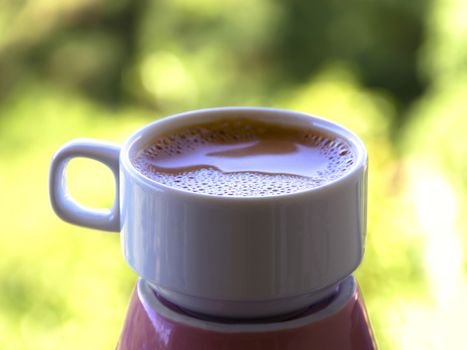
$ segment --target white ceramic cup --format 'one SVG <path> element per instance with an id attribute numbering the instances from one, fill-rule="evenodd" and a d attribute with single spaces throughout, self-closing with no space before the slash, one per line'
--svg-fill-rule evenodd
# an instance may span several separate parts
<path id="1" fill-rule="evenodd" d="M 367 153 L 359 138 L 346 129 L 327 120 L 301 113 L 277 109 L 241 107 L 231 107 L 200 110 L 180 114 L 158 120 L 135 132 L 122 146 L 94 140 L 79 139 L 63 145 L 54 156 L 50 170 L 50 198 L 55 211 L 63 220 L 79 225 L 110 231 L 120 231 L 124 256 L 134 271 L 153 286 L 165 298 L 192 311 L 224 317 L 262 317 L 290 312 L 307 306 L 333 292 L 339 282 L 352 273 L 360 263 L 363 256 L 366 225 Z M 354 164 L 344 175 L 319 187 L 296 193 L 262 197 L 237 197 L 200 194 L 166 186 L 144 176 L 133 167 L 131 158 L 160 134 L 166 134 L 170 130 L 195 124 L 232 117 L 246 117 L 278 124 L 311 128 L 347 140 L 356 156 Z M 99 210 L 84 207 L 74 201 L 67 193 L 64 172 L 68 161 L 75 157 L 87 157 L 102 162 L 113 171 L 117 187 L 115 203 L 110 210 Z"/>

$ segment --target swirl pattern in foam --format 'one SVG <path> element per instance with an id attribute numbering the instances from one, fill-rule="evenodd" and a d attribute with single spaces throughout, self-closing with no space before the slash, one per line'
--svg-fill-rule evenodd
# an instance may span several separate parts
<path id="1" fill-rule="evenodd" d="M 167 135 L 161 135 L 143 149 L 139 151 L 132 161 L 136 169 L 148 178 L 168 186 L 196 193 L 221 196 L 259 197 L 294 193 L 318 187 L 335 180 L 347 172 L 354 162 L 355 155 L 350 146 L 346 141 L 313 129 L 303 129 L 296 127 L 278 125 L 246 119 L 231 119 L 202 124 L 174 131 Z"/>

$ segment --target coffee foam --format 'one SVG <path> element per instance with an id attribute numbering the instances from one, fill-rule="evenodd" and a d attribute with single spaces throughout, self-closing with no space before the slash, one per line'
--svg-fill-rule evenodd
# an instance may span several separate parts
<path id="1" fill-rule="evenodd" d="M 355 156 L 350 147 L 346 142 L 329 135 L 325 135 L 313 129 L 301 130 L 297 128 L 291 129 L 298 143 L 314 148 L 326 161 L 326 166 L 310 172 L 307 176 L 303 176 L 288 172 L 289 169 L 276 173 L 253 171 L 226 172 L 213 166 L 203 164 L 186 168 L 172 169 L 163 169 L 158 166 L 158 160 L 167 159 L 189 153 L 210 145 L 225 145 L 257 141 L 260 133 L 264 132 L 263 124 L 254 121 L 236 120 L 229 120 L 213 124 L 196 126 L 176 131 L 172 134 L 159 137 L 151 144 L 139 152 L 133 160 L 133 164 L 137 170 L 147 177 L 159 183 L 190 192 L 221 196 L 248 197 L 258 197 L 288 194 L 307 190 L 321 186 L 334 180 L 345 174 L 353 165 Z"/>

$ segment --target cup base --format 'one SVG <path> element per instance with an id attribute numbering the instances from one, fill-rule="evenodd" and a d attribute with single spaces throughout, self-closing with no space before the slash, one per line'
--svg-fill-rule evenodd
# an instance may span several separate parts
<path id="1" fill-rule="evenodd" d="M 188 315 L 174 306 L 167 305 L 143 279 L 139 281 L 133 293 L 117 349 L 126 350 L 156 349 L 161 350 L 239 350 L 268 350 L 272 349 L 293 350 L 323 349 L 330 350 L 375 350 L 376 346 L 361 295 L 353 277 L 350 276 L 340 283 L 338 291 L 329 301 L 317 308 L 312 306 L 304 313 L 288 320 L 261 322 L 252 322 L 248 321 L 232 323 L 204 320 Z"/>
<path id="2" fill-rule="evenodd" d="M 299 313 L 310 306 L 330 297 L 338 292 L 339 283 L 317 291 L 303 295 L 278 299 L 255 301 L 241 301 L 219 300 L 196 297 L 174 292 L 147 282 L 152 289 L 163 298 L 176 305 L 188 313 L 202 317 L 216 317 L 226 319 L 254 319 L 286 316 Z"/>

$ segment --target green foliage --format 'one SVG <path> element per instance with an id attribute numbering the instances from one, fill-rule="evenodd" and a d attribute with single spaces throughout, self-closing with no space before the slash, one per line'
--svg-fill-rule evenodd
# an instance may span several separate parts
<path id="1" fill-rule="evenodd" d="M 119 142 L 135 129 L 148 122 L 137 111 L 123 108 L 117 112 L 91 103 L 87 100 L 43 84 L 33 84 L 27 87 L 18 88 L 0 108 L 2 117 L 1 136 L 0 190 L 2 197 L 0 205 L 3 233 L 0 237 L 1 254 L 0 265 L 0 309 L 0 345 L 2 349 L 107 348 L 115 344 L 132 286 L 136 278 L 125 265 L 121 257 L 118 236 L 84 230 L 60 222 L 51 211 L 47 193 L 47 166 L 53 153 L 64 141 L 85 135 Z M 91 199 L 91 204 L 98 207 L 109 206 L 113 189 L 105 185 L 111 176 L 94 169 L 95 164 L 80 164 L 79 170 L 69 172 L 71 187 L 80 182 L 78 198 Z M 120 123 L 112 123 L 116 114 L 122 115 Z"/>
<path id="2" fill-rule="evenodd" d="M 61 222 L 51 211 L 47 191 L 47 172 L 51 156 L 61 144 L 76 137 L 92 137 L 122 142 L 130 133 L 157 117 L 189 109 L 222 105 L 262 105 L 293 109 L 325 117 L 349 127 L 365 141 L 370 157 L 368 231 L 365 259 L 356 273 L 367 302 L 369 314 L 382 349 L 461 348 L 463 331 L 454 325 L 466 323 L 467 304 L 457 300 L 467 291 L 466 270 L 467 186 L 466 109 L 464 105 L 466 69 L 465 6 L 462 0 L 402 1 L 304 1 L 190 0 L 100 0 L 46 1 L 27 0 L 0 2 L 0 217 L 3 229 L 0 239 L 0 349 L 102 349 L 115 347 L 136 276 L 125 266 L 117 235 L 88 230 Z M 77 160 L 70 163 L 68 174 L 72 195 L 91 206 L 108 207 L 113 199 L 112 175 L 94 162 Z"/>

